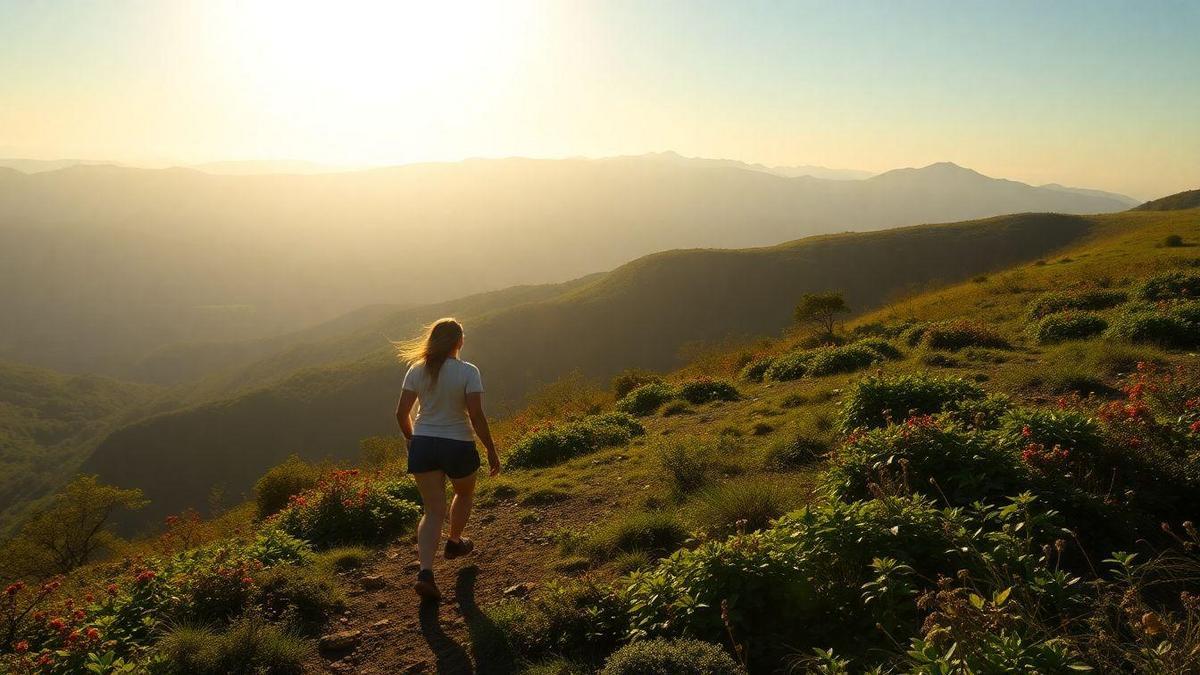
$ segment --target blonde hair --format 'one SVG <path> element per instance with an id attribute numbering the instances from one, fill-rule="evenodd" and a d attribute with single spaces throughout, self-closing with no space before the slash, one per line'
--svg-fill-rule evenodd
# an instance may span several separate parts
<path id="1" fill-rule="evenodd" d="M 448 317 L 436 320 L 421 331 L 419 336 L 407 341 L 393 343 L 399 357 L 402 361 L 411 365 L 422 363 L 432 386 L 436 385 L 441 367 L 458 345 L 464 334 L 463 327 L 456 319 Z"/>

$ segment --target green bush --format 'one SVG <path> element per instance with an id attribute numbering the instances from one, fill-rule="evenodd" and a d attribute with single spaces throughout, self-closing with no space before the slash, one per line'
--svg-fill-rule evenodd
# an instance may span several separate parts
<path id="1" fill-rule="evenodd" d="M 916 417 L 903 423 L 854 434 L 837 453 L 825 478 L 825 485 L 835 497 L 849 501 L 871 498 L 878 492 L 889 495 L 921 495 L 959 506 L 1021 492 L 1029 486 L 1028 478 L 1014 455 L 997 450 L 982 435 L 961 430 L 956 425 L 940 422 L 931 417 Z"/>
<path id="2" fill-rule="evenodd" d="M 848 432 L 858 428 L 885 426 L 889 418 L 900 422 L 911 415 L 926 415 L 939 413 L 964 401 L 983 399 L 987 393 L 974 383 L 959 378 L 944 378 L 922 375 L 905 375 L 892 377 L 869 376 L 859 381 L 852 390 L 843 410 L 842 429 Z"/>
<path id="3" fill-rule="evenodd" d="M 659 639 L 633 642 L 616 651 L 607 659 L 601 675 L 744 675 L 745 669 L 720 647 L 714 644 L 692 639 Z"/>
<path id="4" fill-rule="evenodd" d="M 632 415 L 643 416 L 652 414 L 664 403 L 675 398 L 678 394 L 674 387 L 664 382 L 652 382 L 640 386 L 632 390 L 617 402 L 616 408 L 620 411 Z"/>
<path id="5" fill-rule="evenodd" d="M 333 573 L 342 573 L 360 569 L 373 557 L 374 553 L 371 549 L 360 546 L 346 546 L 344 547 L 336 547 L 320 553 L 316 555 L 313 563 L 317 568 Z"/>
<path id="6" fill-rule="evenodd" d="M 513 468 L 535 468 L 553 465 L 574 457 L 596 451 L 601 448 L 626 443 L 633 437 L 644 433 L 644 427 L 629 415 L 622 412 L 588 416 L 579 421 L 550 427 L 530 433 L 518 442 L 506 459 L 506 466 Z"/>
<path id="7" fill-rule="evenodd" d="M 997 348 L 1009 348 L 1009 342 L 984 323 L 975 320 L 957 319 L 929 324 L 924 327 L 920 340 L 928 349 L 955 351 L 970 347 Z"/>
<path id="8" fill-rule="evenodd" d="M 1048 315 L 1037 323 L 1034 331 L 1037 341 L 1042 344 L 1049 344 L 1072 340 L 1084 340 L 1101 334 L 1108 326 L 1108 322 L 1098 315 L 1089 313 L 1080 313 L 1069 312 Z"/>
<path id="9" fill-rule="evenodd" d="M 1111 324 L 1105 334 L 1106 337 L 1136 343 L 1150 343 L 1169 348 L 1189 348 L 1200 344 L 1200 325 L 1171 314 L 1154 311 L 1135 311 L 1120 316 Z"/>
<path id="10" fill-rule="evenodd" d="M 623 398 L 630 392 L 646 384 L 660 383 L 663 381 L 661 376 L 650 371 L 639 369 L 627 369 L 613 378 L 612 387 L 614 394 L 617 399 Z"/>
<path id="11" fill-rule="evenodd" d="M 668 439 L 657 449 L 657 456 L 660 465 L 670 480 L 672 496 L 679 499 L 707 485 L 715 475 L 717 467 L 713 459 L 712 449 L 705 443 L 692 439 L 686 441 Z"/>
<path id="12" fill-rule="evenodd" d="M 764 373 L 765 379 L 784 381 L 798 379 L 807 374 L 808 366 L 814 355 L 814 350 L 796 350 L 774 358 Z"/>
<path id="13" fill-rule="evenodd" d="M 1007 413 L 1001 421 L 997 434 L 1003 446 L 1017 452 L 1032 442 L 1050 447 L 1058 446 L 1064 449 L 1088 455 L 1094 455 L 1100 452 L 1104 444 L 1102 431 L 1096 419 L 1072 410 L 1056 410 L 1040 408 L 1014 408 Z"/>
<path id="14" fill-rule="evenodd" d="M 1095 311 L 1107 309 L 1123 303 L 1128 299 L 1127 294 L 1121 291 L 1102 289 L 1052 292 L 1041 295 L 1030 304 L 1029 315 L 1032 319 L 1040 319 L 1052 314 L 1067 311 Z"/>
<path id="15" fill-rule="evenodd" d="M 291 620 L 308 629 L 318 629 L 332 613 L 341 611 L 345 607 L 346 597 L 332 572 L 313 566 L 282 565 L 264 571 L 256 581 L 258 588 L 258 603 L 269 617 Z"/>
<path id="16" fill-rule="evenodd" d="M 774 357 L 768 356 L 763 356 L 752 360 L 742 368 L 739 377 L 745 380 L 755 382 L 761 382 L 774 361 Z"/>
<path id="17" fill-rule="evenodd" d="M 807 376 L 821 376 L 834 374 L 855 372 L 882 360 L 882 356 L 874 349 L 857 344 L 852 344 L 844 346 L 823 348 L 814 350 L 813 355 L 807 366 Z"/>
<path id="18" fill-rule="evenodd" d="M 669 417 L 679 415 L 687 414 L 693 411 L 691 405 L 686 401 L 680 400 L 676 400 L 667 403 L 661 408 L 660 413 L 663 417 Z"/>
<path id="19" fill-rule="evenodd" d="M 683 383 L 678 387 L 678 396 L 692 404 L 697 405 L 708 403 L 714 401 L 735 401 L 739 399 L 740 395 L 736 388 L 727 382 L 710 378 L 701 378 Z"/>
<path id="20" fill-rule="evenodd" d="M 880 337 L 869 337 L 855 341 L 852 345 L 868 348 L 875 352 L 881 357 L 888 360 L 899 359 L 902 355 L 899 349 L 889 341 Z"/>
<path id="21" fill-rule="evenodd" d="M 282 463 L 268 470 L 256 483 L 254 489 L 257 511 L 259 518 L 265 518 L 283 509 L 291 497 L 314 487 L 328 469 L 308 463 L 295 455 L 291 455 Z"/>
<path id="22" fill-rule="evenodd" d="M 472 622 L 472 647 L 481 659 L 492 665 L 514 660 L 514 655 L 527 659 L 537 659 L 552 655 L 585 662 L 597 662 L 616 647 L 618 639 L 628 632 L 626 613 L 622 601 L 608 588 L 585 580 L 565 583 L 550 583 L 543 586 L 525 601 L 509 601 L 490 606 L 484 610 L 486 621 Z"/>
<path id="23" fill-rule="evenodd" d="M 1200 298 L 1200 273 L 1179 271 L 1172 271 L 1153 276 L 1146 279 L 1137 287 L 1137 294 L 1140 299 L 1151 301 Z"/>
<path id="24" fill-rule="evenodd" d="M 831 445 L 828 439 L 819 438 L 813 435 L 800 433 L 793 436 L 781 438 L 767 447 L 763 456 L 763 467 L 769 470 L 784 471 L 810 465 L 829 452 Z"/>
<path id="25" fill-rule="evenodd" d="M 335 470 L 309 491 L 293 497 L 289 505 L 275 517 L 274 523 L 288 534 L 307 541 L 317 548 L 328 548 L 336 545 L 381 542 L 396 536 L 414 524 L 420 516 L 420 507 L 415 503 L 398 498 L 392 495 L 403 488 L 391 486 L 397 481 L 381 481 L 362 474 L 356 470 Z M 406 477 L 398 481 L 411 483 Z"/>
<path id="26" fill-rule="evenodd" d="M 772 521 L 785 513 L 790 506 L 791 500 L 777 484 L 757 478 L 733 480 L 708 489 L 701 493 L 696 513 L 696 520 L 706 531 L 716 534 L 730 534 L 740 529 L 744 531 L 755 531 L 768 527 Z"/>
<path id="27" fill-rule="evenodd" d="M 159 644 L 158 649 L 165 659 L 164 671 L 183 675 L 225 675 L 229 673 L 276 673 L 283 675 L 303 672 L 305 663 L 314 653 L 313 644 L 270 623 L 252 617 L 239 620 L 225 632 L 216 632 L 208 628 L 183 626 L 177 627 L 165 636 Z"/>
<path id="28" fill-rule="evenodd" d="M 583 552 L 596 559 L 610 559 L 621 553 L 643 552 L 653 557 L 661 557 L 679 548 L 690 536 L 686 527 L 675 515 L 662 511 L 634 511 L 620 515 L 590 532 L 576 545 L 567 547 L 567 552 Z"/>
<path id="29" fill-rule="evenodd" d="M 1163 241 L 1163 246 L 1170 248 L 1182 247 L 1184 245 L 1184 241 L 1181 235 L 1176 234 L 1172 234 L 1165 237 Z"/>
<path id="30" fill-rule="evenodd" d="M 1200 301 L 1190 301 L 1176 304 L 1169 309 L 1169 313 L 1173 316 L 1196 325 L 1200 326 Z"/>

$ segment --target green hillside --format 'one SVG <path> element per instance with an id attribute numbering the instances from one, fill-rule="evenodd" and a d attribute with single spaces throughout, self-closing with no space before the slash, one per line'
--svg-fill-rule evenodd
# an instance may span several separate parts
<path id="1" fill-rule="evenodd" d="M 1150 201 L 1134 208 L 1134 210 L 1148 211 L 1160 211 L 1183 210 L 1196 208 L 1200 207 L 1200 189 L 1173 194 L 1159 199 Z"/>
<path id="2" fill-rule="evenodd" d="M 1200 258 L 1189 247 L 1162 247 L 1165 236 L 1200 239 L 1200 209 L 1071 219 L 1031 216 L 897 232 L 889 247 L 853 234 L 740 253 L 679 252 L 646 258 L 562 297 L 509 310 L 522 320 L 544 305 L 601 310 L 645 290 L 638 279 L 672 280 L 663 270 L 696 254 L 708 275 L 726 269 L 725 256 L 757 266 L 728 265 L 745 277 L 782 251 L 811 264 L 801 251 L 815 245 L 828 259 L 844 239 L 864 258 L 840 282 L 883 266 L 886 251 L 927 251 L 931 242 L 962 266 L 958 238 L 996 250 L 1026 229 L 1074 228 L 1059 246 L 1013 246 L 1024 259 L 934 289 L 880 301 L 823 341 L 805 330 L 770 333 L 610 394 L 570 379 L 498 427 L 506 472 L 482 480 L 469 532 L 479 548 L 466 562 L 437 560 L 434 569 L 444 595 L 441 606 L 417 605 L 409 587 L 416 506 L 401 464 L 330 473 L 266 521 L 241 508 L 208 525 L 177 521 L 167 536 L 144 542 L 134 565 L 91 564 L 35 605 L 51 607 L 107 587 L 67 616 L 18 620 L 15 635 L 27 643 L 0 657 L 15 668 L 45 654 L 64 669 L 111 649 L 113 659 L 181 672 L 236 663 L 315 671 L 561 673 L 676 672 L 702 662 L 706 672 L 917 673 L 1189 672 L 1195 668 L 1200 497 L 1200 313 Z M 178 448 L 218 449 L 225 427 L 240 424 L 261 445 L 282 428 L 250 430 L 263 417 L 282 414 L 299 427 L 323 405 L 328 423 L 359 412 L 353 388 L 396 384 L 398 373 L 366 360 L 290 378 L 287 386 L 146 421 L 116 434 L 177 433 Z M 702 285 L 691 299 L 712 317 L 727 309 L 715 285 Z M 310 469 L 290 461 L 267 481 L 281 491 Z M 482 330 L 505 312 L 468 327 L 468 341 L 504 335 Z M 65 630 L 97 637 L 55 653 Z M 633 354 L 653 323 L 642 323 L 639 338 L 610 345 Z M 248 470 L 245 449 L 212 458 Z M 503 363 L 485 366 L 485 381 L 495 381 Z M 136 471 L 150 454 L 125 459 Z"/>
<path id="3" fill-rule="evenodd" d="M 554 297 L 465 316 L 468 334 L 464 356 L 484 369 L 492 412 L 513 408 L 531 390 L 575 370 L 587 377 L 607 377 L 628 366 L 666 370 L 682 365 L 681 349 L 691 342 L 714 343 L 778 332 L 789 323 L 792 304 L 802 293 L 839 288 L 860 312 L 905 292 L 958 281 L 1014 263 L 1045 256 L 1065 246 L 1128 224 L 1134 216 L 1079 216 L 1024 214 L 956 224 L 923 226 L 873 233 L 829 235 L 761 249 L 676 251 L 645 257 L 585 283 L 566 286 Z M 148 523 L 188 506 L 205 505 L 211 487 L 221 485 L 227 498 L 238 499 L 261 472 L 293 452 L 309 458 L 349 455 L 360 437 L 394 432 L 392 410 L 403 372 L 393 361 L 385 338 L 404 337 L 407 330 L 385 334 L 369 332 L 283 355 L 286 365 L 300 365 L 294 355 L 307 352 L 346 360 L 303 369 L 265 388 L 148 419 L 110 435 L 84 467 L 119 485 L 142 487 L 152 504 L 137 515 Z M 275 375 L 284 371 L 269 359 L 262 371 Z"/>
<path id="4" fill-rule="evenodd" d="M 33 501 L 54 490 L 72 476 L 83 459 L 103 436 L 133 408 L 150 401 L 157 392 L 154 387 L 87 375 L 70 376 L 27 366 L 0 362 L 0 532 L 7 531 Z"/>

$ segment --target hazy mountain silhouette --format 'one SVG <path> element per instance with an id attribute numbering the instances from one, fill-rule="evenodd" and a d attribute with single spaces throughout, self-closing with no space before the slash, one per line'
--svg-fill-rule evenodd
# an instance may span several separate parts
<path id="1" fill-rule="evenodd" d="M 214 175 L 182 168 L 160 170 L 83 166 L 33 174 L 0 171 L 0 316 L 0 357 L 73 372 L 91 371 L 133 378 L 146 354 L 173 343 L 246 340 L 278 335 L 324 321 L 361 306 L 423 304 L 519 284 L 554 282 L 608 269 L 642 254 L 672 248 L 761 246 L 814 234 L 973 218 L 1020 211 L 1101 212 L 1125 209 L 1123 201 L 993 179 L 949 164 L 895 171 L 865 180 L 788 179 L 762 170 L 710 165 L 706 161 L 656 155 L 592 160 L 481 160 L 318 175 Z"/>

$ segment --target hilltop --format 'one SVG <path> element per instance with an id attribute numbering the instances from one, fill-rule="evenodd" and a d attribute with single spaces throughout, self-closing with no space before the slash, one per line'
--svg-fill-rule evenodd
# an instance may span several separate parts
<path id="1" fill-rule="evenodd" d="M 240 369 L 264 377 L 256 388 L 245 376 L 235 379 L 244 389 L 194 406 L 146 419 L 113 432 L 84 463 L 82 470 L 119 485 L 144 489 L 152 504 L 137 517 L 147 523 L 186 507 L 201 507 L 215 485 L 237 500 L 263 471 L 293 452 L 310 459 L 354 457 L 357 439 L 395 430 L 391 413 L 403 372 L 395 362 L 386 338 L 400 338 L 423 322 L 453 310 L 469 327 L 464 356 L 488 372 L 489 404 L 494 411 L 511 410 L 528 393 L 573 371 L 586 378 L 607 378 L 626 367 L 668 369 L 682 365 L 681 349 L 690 344 L 715 344 L 778 332 L 788 325 L 794 300 L 804 293 L 841 288 L 852 306 L 864 311 L 902 293 L 961 280 L 1017 262 L 1035 259 L 1122 224 L 1120 217 L 1027 214 L 970 222 L 855 234 L 827 235 L 759 249 L 671 251 L 642 258 L 603 275 L 560 287 L 533 288 L 511 296 L 513 303 L 480 301 L 398 314 L 372 329 L 291 350 Z"/>
<path id="2" fill-rule="evenodd" d="M 369 305 L 423 305 L 515 285 L 560 282 L 613 268 L 642 255 L 673 248 L 765 246 L 810 235 L 969 219 L 1018 212 L 1098 213 L 1128 208 L 1119 200 L 992 179 L 964 169 L 934 166 L 860 180 L 787 177 L 754 168 L 652 156 L 581 160 L 476 160 L 327 174 L 218 175 L 182 168 L 152 170 L 110 166 L 78 166 L 31 174 L 0 172 L 0 315 L 0 358 L 71 372 L 89 371 L 127 379 L 142 377 L 144 355 L 180 343 L 238 342 L 282 336 Z M 453 251 L 456 266 L 441 263 Z"/>
<path id="3" fill-rule="evenodd" d="M 1200 189 L 1182 192 L 1147 202 L 1139 206 L 1134 210 L 1149 211 L 1160 211 L 1183 210 L 1196 208 L 1200 207 Z"/>

